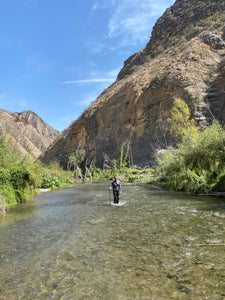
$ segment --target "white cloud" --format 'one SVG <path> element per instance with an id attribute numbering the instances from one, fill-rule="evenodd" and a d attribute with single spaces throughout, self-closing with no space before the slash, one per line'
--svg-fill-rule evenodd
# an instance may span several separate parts
<path id="1" fill-rule="evenodd" d="M 150 0 L 142 1 L 144 0 L 121 0 L 111 19 L 109 23 L 109 37 L 111 38 L 120 36 L 124 36 L 124 44 L 134 44 L 138 41 L 139 42 L 144 42 L 150 35 L 153 24 L 154 23 L 153 18 L 160 16 L 171 3 L 172 1 L 161 0 L 157 2 Z"/>
<path id="2" fill-rule="evenodd" d="M 95 1 L 94 7 L 92 8 L 96 10 L 110 7 L 113 12 L 110 19 L 108 23 L 108 37 L 112 39 L 115 38 L 121 38 L 117 48 L 129 45 L 134 45 L 138 42 L 147 42 L 151 33 L 151 31 L 157 17 L 160 17 L 165 10 L 171 5 L 173 4 L 174 0 L 157 0 L 159 1 L 151 0 L 109 0 L 107 1 Z"/>
<path id="3" fill-rule="evenodd" d="M 88 83 L 99 83 L 108 82 L 112 82 L 116 79 L 112 78 L 94 78 L 90 79 L 86 79 L 71 81 L 65 81 L 60 84 L 80 84 L 85 83 L 83 84 Z"/>
<path id="4" fill-rule="evenodd" d="M 93 5 L 92 10 L 103 9 L 107 8 L 111 6 L 114 6 L 118 0 L 95 0 L 94 4 Z"/>
<path id="5" fill-rule="evenodd" d="M 73 80 L 61 82 L 61 84 L 67 85 L 68 84 L 85 84 L 94 83 L 99 84 L 106 83 L 112 83 L 115 81 L 118 74 L 121 68 L 120 67 L 112 70 L 106 71 L 102 71 L 94 70 L 90 72 L 90 75 L 92 78 L 85 79 Z"/>

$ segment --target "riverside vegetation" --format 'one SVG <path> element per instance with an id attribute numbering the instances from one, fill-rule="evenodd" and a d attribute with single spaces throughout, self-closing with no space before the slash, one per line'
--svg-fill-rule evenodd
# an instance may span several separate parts
<path id="1" fill-rule="evenodd" d="M 140 169 L 134 166 L 129 166 L 128 152 L 122 146 L 119 160 L 113 160 L 111 168 L 103 170 L 98 168 L 94 165 L 94 158 L 83 150 L 77 150 L 69 157 L 67 171 L 64 171 L 56 162 L 47 166 L 38 161 L 34 162 L 26 157 L 21 160 L 20 156 L 11 147 L 5 137 L 0 137 L 0 194 L 7 206 L 25 202 L 41 188 L 48 189 L 54 189 L 72 183 L 74 179 L 80 178 L 83 180 L 89 177 L 92 179 L 103 179 L 112 178 L 114 174 L 118 174 L 122 179 L 131 182 L 146 182 L 179 191 L 191 192 L 192 194 L 207 193 L 214 191 L 222 193 L 225 189 L 225 130 L 216 119 L 210 127 L 200 128 L 196 125 L 194 120 L 190 118 L 190 112 L 188 107 L 182 99 L 175 99 L 174 105 L 171 111 L 171 116 L 169 120 L 169 125 L 170 131 L 176 141 L 177 146 L 175 149 L 171 144 L 169 148 L 163 151 L 161 155 L 157 160 L 158 165 L 152 168 L 148 167 Z"/>
<path id="2" fill-rule="evenodd" d="M 190 192 L 194 194 L 204 193 L 208 193 L 212 191 L 221 192 L 225 191 L 225 129 L 221 126 L 217 120 L 214 120 L 211 126 L 203 128 L 199 128 L 196 124 L 194 120 L 190 118 L 190 111 L 184 101 L 180 99 L 176 99 L 171 112 L 171 117 L 169 120 L 170 130 L 177 139 L 177 148 L 175 149 L 166 150 L 162 156 L 158 160 L 159 165 L 155 172 L 157 182 L 166 187 L 174 190 Z"/>
<path id="3" fill-rule="evenodd" d="M 16 152 L 16 149 L 7 141 L 5 137 L 0 137 L 0 193 L 2 201 L 0 201 L 4 203 L 4 206 L 8 206 L 16 204 L 25 202 L 40 189 L 53 189 L 72 183 L 72 177 L 71 173 L 63 170 L 55 163 L 48 166 L 42 164 L 38 161 L 35 162 L 31 159 L 27 157 L 21 159 L 20 155 Z"/>

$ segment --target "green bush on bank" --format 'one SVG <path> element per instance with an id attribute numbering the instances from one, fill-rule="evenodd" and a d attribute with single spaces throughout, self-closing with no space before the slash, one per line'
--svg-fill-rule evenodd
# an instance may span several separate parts
<path id="1" fill-rule="evenodd" d="M 173 113 L 176 111 L 176 119 L 171 122 L 173 125 L 173 130 L 179 139 L 177 149 L 168 150 L 158 159 L 159 166 L 157 170 L 158 182 L 165 187 L 180 191 L 185 191 L 193 193 L 193 194 L 206 193 L 210 191 L 218 191 L 225 190 L 225 130 L 216 120 L 211 126 L 201 130 L 198 129 L 193 120 L 189 119 L 189 114 L 187 111 L 187 107 L 183 101 L 183 106 L 178 109 L 178 105 L 182 102 L 179 98 L 179 103 L 175 102 L 176 109 L 172 111 L 171 118 L 175 117 Z M 184 107 L 186 112 L 185 115 L 183 109 Z M 183 116 L 186 115 L 186 119 Z M 176 120 L 182 120 L 179 122 Z"/>
<path id="2" fill-rule="evenodd" d="M 54 163 L 48 166 L 42 164 L 38 161 L 35 162 L 27 157 L 22 159 L 19 156 L 16 151 L 10 144 L 5 137 L 0 137 L 0 193 L 5 199 L 8 206 L 16 204 L 25 202 L 35 193 L 37 189 L 44 188 L 53 189 L 72 183 L 72 176 L 70 172 L 65 171 L 59 167 L 58 163 Z"/>

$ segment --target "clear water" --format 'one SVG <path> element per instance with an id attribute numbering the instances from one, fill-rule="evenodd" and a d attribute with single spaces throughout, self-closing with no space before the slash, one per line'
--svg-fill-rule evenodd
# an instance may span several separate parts
<path id="1" fill-rule="evenodd" d="M 144 185 L 124 185 L 121 200 L 126 204 L 116 207 L 111 205 L 107 188 L 109 184 L 105 182 L 91 185 L 81 185 L 76 187 L 50 193 L 41 194 L 26 204 L 11 209 L 6 217 L 0 220 L 0 299 L 105 299 L 109 300 L 142 299 L 225 299 L 225 239 L 225 200 L 196 197 L 162 191 L 159 189 Z M 220 244 L 216 246 L 211 244 Z"/>

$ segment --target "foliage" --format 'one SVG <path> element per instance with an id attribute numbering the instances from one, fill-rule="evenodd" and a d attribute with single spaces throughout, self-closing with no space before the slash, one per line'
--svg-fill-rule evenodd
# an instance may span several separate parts
<path id="1" fill-rule="evenodd" d="M 50 188 L 55 189 L 53 188 L 59 187 L 59 178 L 54 174 L 52 174 L 47 172 L 43 174 L 42 175 L 42 179 L 41 188 L 47 189 Z"/>
<path id="2" fill-rule="evenodd" d="M 67 169 L 73 171 L 74 173 L 74 178 L 82 177 L 82 180 L 86 180 L 88 174 L 91 178 L 91 173 L 90 168 L 91 168 L 95 158 L 92 153 L 83 149 L 76 149 L 76 151 L 71 154 L 70 155 L 68 160 Z"/>
<path id="3" fill-rule="evenodd" d="M 210 126 L 201 131 L 197 129 L 196 125 L 194 123 L 189 117 L 189 109 L 179 101 L 179 107 L 176 102 L 175 102 L 170 122 L 173 131 L 181 140 L 176 150 L 167 150 L 158 160 L 159 165 L 157 172 L 160 184 L 179 191 L 187 191 L 195 194 L 200 193 L 205 193 L 209 191 L 221 189 L 225 187 L 225 168 L 224 164 L 225 158 L 225 129 L 221 127 L 219 123 L 215 122 Z"/>
<path id="4" fill-rule="evenodd" d="M 152 52 L 150 57 L 153 58 L 154 58 L 160 54 L 164 51 L 164 49 L 162 45 L 160 45 L 153 51 Z"/>
<path id="5" fill-rule="evenodd" d="M 115 176 L 118 172 L 117 164 L 117 160 L 115 159 L 112 160 L 113 165 L 112 168 L 112 173 L 111 171 L 112 175 L 114 175 Z"/>
<path id="6" fill-rule="evenodd" d="M 103 178 L 103 171 L 99 168 L 98 168 L 95 166 L 91 166 L 90 170 L 91 172 L 92 177 L 95 178 Z"/>
<path id="7" fill-rule="evenodd" d="M 8 185 L 1 185 L 0 188 L 0 194 L 3 195 L 6 200 L 7 204 L 10 205 L 14 205 L 18 203 L 16 196 L 15 191 L 11 185 L 7 184 Z"/>
<path id="8" fill-rule="evenodd" d="M 6 137 L 1 135 L 1 131 L 0 134 L 0 168 L 3 169 L 7 169 L 13 166 L 18 160 L 19 156 L 15 148 L 13 148 L 7 140 Z"/>
<path id="9" fill-rule="evenodd" d="M 5 198 L 7 205 L 12 205 L 17 203 L 21 203 L 26 201 L 34 194 L 36 189 L 41 188 L 50 188 L 52 189 L 72 182 L 72 177 L 70 172 L 67 172 L 61 169 L 57 163 L 52 164 L 48 166 L 44 165 L 37 161 L 35 162 L 30 159 L 26 157 L 21 159 L 14 148 L 11 146 L 9 141 L 7 141 L 6 137 L 0 137 L 0 194 Z"/>
<path id="10" fill-rule="evenodd" d="M 128 151 L 126 151 L 125 155 L 124 152 L 124 146 L 122 146 L 121 149 L 120 155 L 119 168 L 122 173 L 127 166 L 128 164 Z"/>
<path id="11" fill-rule="evenodd" d="M 32 182 L 29 171 L 28 170 L 25 165 L 16 165 L 16 166 L 10 169 L 9 168 L 9 172 L 8 179 L 13 188 L 16 190 L 20 189 L 23 190 L 30 184 L 32 184 Z"/>
<path id="12" fill-rule="evenodd" d="M 182 99 L 178 98 L 177 97 L 174 101 L 174 105 L 171 111 L 171 116 L 169 120 L 169 126 L 171 131 L 180 142 L 182 140 L 184 136 L 190 136 L 190 137 L 198 132 L 198 128 L 196 125 L 194 120 L 190 118 L 190 113 L 189 109 L 187 105 Z"/>
<path id="13" fill-rule="evenodd" d="M 195 27 L 192 23 L 191 25 L 187 27 L 184 31 L 184 36 L 185 34 L 186 39 L 188 39 L 188 40 L 193 38 L 201 32 L 201 31 L 200 27 L 196 26 Z"/>

